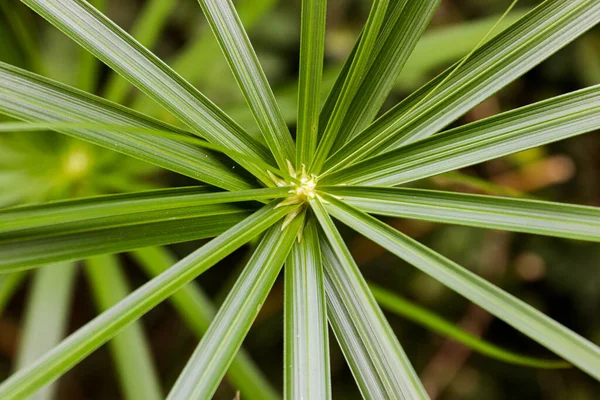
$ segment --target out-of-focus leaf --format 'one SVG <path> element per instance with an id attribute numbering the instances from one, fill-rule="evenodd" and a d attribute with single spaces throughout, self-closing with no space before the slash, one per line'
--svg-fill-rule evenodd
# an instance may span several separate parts
<path id="1" fill-rule="evenodd" d="M 326 400 L 331 398 L 331 389 L 329 365 L 329 346 L 322 259 L 316 222 L 311 216 L 304 227 L 300 241 L 294 245 L 287 260 L 285 270 L 284 325 L 284 386 L 287 399 L 321 399 Z"/>
<path id="2" fill-rule="evenodd" d="M 147 400 L 159 400 L 163 398 L 157 374 L 148 344 L 142 326 L 139 322 L 135 322 L 114 337 L 108 344 L 115 364 L 124 398 L 128 400 L 142 399 Z M 85 270 L 96 305 L 100 312 L 105 312 L 127 296 L 130 292 L 124 272 L 117 256 L 111 255 L 102 255 L 93 257 L 85 261 Z"/>

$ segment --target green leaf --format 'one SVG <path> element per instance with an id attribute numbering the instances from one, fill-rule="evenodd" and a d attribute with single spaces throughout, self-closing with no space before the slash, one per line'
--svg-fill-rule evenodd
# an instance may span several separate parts
<path id="1" fill-rule="evenodd" d="M 161 389 L 149 346 L 144 333 L 141 323 L 135 322 L 114 337 L 108 344 L 116 369 L 124 399 L 131 400 L 143 399 L 148 400 L 158 400 L 162 399 Z M 96 306 L 100 312 L 106 311 L 123 299 L 130 293 L 126 278 L 123 272 L 123 268 L 117 256 L 111 255 L 102 255 L 85 260 L 85 271 Z"/>
<path id="2" fill-rule="evenodd" d="M 427 395 L 396 337 L 382 313 L 336 227 L 319 200 L 311 200 L 311 207 L 319 221 L 324 234 L 320 242 L 324 261 L 325 290 L 327 297 L 327 309 L 328 317 L 338 341 L 364 398 L 389 399 L 426 399 Z"/>
<path id="3" fill-rule="evenodd" d="M 222 214 L 215 214 L 215 209 L 208 209 L 208 216 L 197 216 L 190 218 L 133 225 L 66 234 L 58 233 L 52 236 L 0 243 L 0 253 L 3 257 L 0 261 L 0 272 L 3 273 L 34 268 L 45 263 L 69 260 L 77 260 L 94 255 L 127 251 L 147 246 L 169 244 L 214 237 L 222 233 L 248 216 L 248 212 L 237 210 Z"/>
<path id="4" fill-rule="evenodd" d="M 169 299 L 187 325 L 199 339 L 203 337 L 217 312 L 213 303 L 199 285 L 192 282 L 182 288 L 173 295 Z M 244 349 L 240 348 L 228 369 L 227 376 L 232 385 L 243 393 L 245 399 L 254 400 L 276 400 L 280 397 L 270 384 L 266 378 Z M 152 278 L 167 270 L 178 260 L 164 247 L 155 247 L 136 250 L 132 254 L 140 267 Z"/>
<path id="5" fill-rule="evenodd" d="M 152 48 L 156 42 L 162 29 L 168 21 L 168 17 L 171 13 L 176 5 L 176 0 L 151 0 L 144 3 L 142 8 L 139 12 L 139 16 L 135 20 L 131 30 L 131 36 L 137 40 L 142 45 L 147 48 Z M 131 87 L 128 81 L 119 75 L 112 73 L 105 84 L 104 97 L 114 102 L 121 103 L 126 99 L 128 92 Z M 99 11 L 104 11 L 101 7 Z"/>
<path id="6" fill-rule="evenodd" d="M 211 398 L 244 339 L 276 279 L 304 221 L 303 217 L 298 217 L 287 227 L 283 229 L 283 222 L 274 225 L 267 232 L 218 312 L 205 335 L 202 339 L 168 395 L 167 400 Z"/>
<path id="7" fill-rule="evenodd" d="M 0 274 L 0 316 L 1 316 L 6 306 L 12 297 L 14 293 L 18 290 L 21 284 L 27 276 L 27 273 L 21 271 L 8 274 Z"/>
<path id="8" fill-rule="evenodd" d="M 49 352 L 60 342 L 67 330 L 69 317 L 70 303 L 74 288 L 77 269 L 75 263 L 64 263 L 45 266 L 35 273 L 31 290 L 26 307 L 22 334 L 16 359 L 16 370 L 18 371 L 30 365 L 43 355 Z M 50 400 L 55 397 L 56 385 L 50 385 L 29 398 L 33 400 Z"/>
<path id="9" fill-rule="evenodd" d="M 325 197 L 330 202 L 327 209 L 339 220 L 457 292 L 562 357 L 597 379 L 600 379 L 600 348 L 579 335 L 553 320 L 536 309 L 416 241 L 370 216 L 357 210 L 330 196 Z"/>
<path id="10" fill-rule="evenodd" d="M 295 148 L 291 135 L 282 116 L 266 77 L 260 65 L 257 57 L 231 0 L 198 0 L 216 37 L 260 129 L 280 168 L 286 170 L 288 160 L 294 160 Z"/>
<path id="11" fill-rule="evenodd" d="M 210 89 L 222 89 L 227 91 L 231 85 L 222 86 L 224 77 L 222 73 L 227 66 L 227 62 L 220 49 L 215 37 L 207 33 L 204 24 L 189 41 L 185 43 L 183 48 L 174 55 L 167 63 L 186 80 L 199 88 L 210 87 Z M 235 5 L 239 16 L 247 31 L 258 25 L 269 12 L 278 4 L 280 0 L 238 0 Z M 161 113 L 160 106 L 145 96 L 138 96 L 133 103 L 133 108 L 155 116 Z M 248 118 L 253 129 L 256 128 L 252 114 L 247 105 L 243 104 L 239 108 Z M 215 86 L 215 76 L 222 78 Z M 260 133 L 255 138 L 262 140 Z M 239 122 L 230 112 L 227 113 Z M 235 80 L 231 78 L 233 85 L 235 85 Z"/>
<path id="12" fill-rule="evenodd" d="M 333 195 L 342 197 L 344 202 L 367 213 L 479 227 L 539 234 L 583 240 L 600 241 L 600 208 L 523 199 L 519 199 L 404 188 L 354 187 L 327 187 L 321 189 Z"/>
<path id="13" fill-rule="evenodd" d="M 0 62 L 0 112 L 25 121 L 60 123 L 87 123 L 117 125 L 171 132 L 175 134 L 188 135 L 185 132 L 126 108 L 97 97 Z M 246 179 L 242 178 L 232 170 L 232 163 L 211 152 L 171 139 L 107 129 L 67 129 L 61 131 L 72 136 L 133 157 L 208 183 L 231 190 L 246 189 L 253 185 Z"/>
<path id="14" fill-rule="evenodd" d="M 382 27 L 371 58 L 370 67 L 361 85 L 348 110 L 333 148 L 333 151 L 337 150 L 348 140 L 364 129 L 376 116 L 396 82 L 399 75 L 433 16 L 439 5 L 440 0 L 428 0 L 424 1 L 396 1 L 391 3 L 389 7 L 395 15 L 389 15 Z"/>
<path id="15" fill-rule="evenodd" d="M 47 204 L 10 208 L 0 212 L 1 229 L 0 234 L 0 271 L 9 271 L 27 268 L 52 261 L 77 259 L 96 254 L 125 251 L 147 246 L 186 241 L 216 236 L 240 221 L 255 207 L 249 204 L 235 205 L 222 203 L 230 201 L 254 200 L 258 197 L 269 198 L 277 191 L 283 192 L 285 188 L 269 189 L 259 189 L 249 196 L 245 191 L 233 192 L 210 193 L 210 188 L 194 187 L 143 192 L 127 195 L 102 196 L 85 199 L 61 201 Z"/>
<path id="16" fill-rule="evenodd" d="M 252 160 L 261 160 L 270 164 L 271 159 L 267 149 L 253 139 L 215 105 L 192 86 L 178 75 L 157 57 L 137 42 L 115 24 L 83 0 L 65 0 L 49 3 L 43 0 L 23 0 L 23 2 L 113 69 L 163 106 L 179 119 L 193 129 L 196 133 L 210 141 L 229 149 L 237 149 L 240 153 L 233 153 L 229 156 L 264 182 L 270 182 L 266 172 L 253 168 Z"/>
<path id="17" fill-rule="evenodd" d="M 50 352 L 31 365 L 16 373 L 0 384 L 0 398 L 10 400 L 25 398 L 43 386 L 55 380 L 96 349 L 111 339 L 124 328 L 142 316 L 151 309 L 177 291 L 206 270 L 272 225 L 293 209 L 293 207 L 280 207 L 275 209 L 276 203 L 271 203 L 209 242 L 183 259 L 166 271 L 142 286 L 105 312 L 68 337 Z"/>
<path id="18" fill-rule="evenodd" d="M 495 37 L 527 14 L 530 9 L 518 9 L 513 11 L 501 20 L 501 16 L 497 15 L 473 20 L 463 20 L 447 25 L 432 27 L 428 29 L 418 42 L 406 63 L 395 85 L 396 89 L 405 91 L 418 89 L 425 82 L 431 71 L 450 64 L 463 57 L 475 48 L 480 41 L 499 20 L 497 28 L 491 32 L 491 37 Z"/>
<path id="19" fill-rule="evenodd" d="M 410 143 L 434 134 L 470 109 L 514 80 L 592 27 L 600 21 L 600 3 L 588 0 L 547 0 L 522 19 L 480 48 L 454 73 L 452 67 L 396 106 L 377 120 L 331 157 L 324 169 L 328 170 L 359 161 L 369 156 Z M 445 79 L 451 74 L 451 79 Z"/>
<path id="20" fill-rule="evenodd" d="M 300 51 L 298 93 L 296 142 L 296 169 L 301 169 L 303 164 L 307 164 L 311 161 L 317 146 L 319 115 L 321 100 L 320 94 L 323 71 L 327 2 L 316 0 L 302 0 Z"/>
<path id="21" fill-rule="evenodd" d="M 389 0 L 374 0 L 370 13 L 362 33 L 355 53 L 354 54 L 339 95 L 326 125 L 322 126 L 323 130 L 317 149 L 310 168 L 311 173 L 318 174 L 326 160 L 339 132 L 354 97 L 357 93 L 363 80 L 366 75 L 368 68 L 376 43 L 377 38 L 384 21 L 389 2 Z"/>
<path id="22" fill-rule="evenodd" d="M 22 237 L 38 236 L 47 231 L 53 234 L 57 231 L 56 227 L 60 226 L 60 233 L 95 229 L 177 218 L 187 218 L 199 215 L 210 215 L 210 205 L 287 197 L 289 188 L 285 187 L 271 188 L 232 192 L 217 191 L 210 186 L 195 186 L 144 191 L 125 194 L 105 195 L 69 200 L 64 200 L 31 205 L 13 207 L 0 210 L 0 241 Z M 216 207 L 211 210 L 219 215 L 230 207 L 226 204 L 224 208 Z M 33 231 L 21 232 L 28 229 Z"/>
<path id="23" fill-rule="evenodd" d="M 507 112 L 450 130 L 437 135 L 363 161 L 334 173 L 321 177 L 320 184 L 363 184 L 383 186 L 391 186 L 401 184 L 492 159 L 588 132 L 600 128 L 600 84 Z"/>
<path id="24" fill-rule="evenodd" d="M 331 399 L 328 333 L 322 262 L 317 228 L 314 219 L 310 217 L 303 230 L 301 240 L 293 246 L 285 266 L 284 315 L 284 383 L 286 399 Z"/>
<path id="25" fill-rule="evenodd" d="M 460 343 L 473 350 L 483 355 L 505 362 L 518 365 L 536 368 L 568 368 L 572 365 L 563 361 L 553 360 L 549 360 L 526 356 L 500 347 L 486 341 L 458 327 L 452 323 L 435 314 L 427 309 L 405 299 L 394 293 L 373 284 L 369 283 L 370 289 L 378 303 L 385 309 L 397 315 L 408 319 L 416 323 L 436 332 L 441 335 Z"/>

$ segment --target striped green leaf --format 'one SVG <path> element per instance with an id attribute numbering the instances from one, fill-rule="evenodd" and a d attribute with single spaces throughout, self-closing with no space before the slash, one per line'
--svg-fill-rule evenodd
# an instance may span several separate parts
<path id="1" fill-rule="evenodd" d="M 454 73 L 452 67 L 407 98 L 377 120 L 336 153 L 327 163 L 326 170 L 353 163 L 372 155 L 407 144 L 432 135 L 476 105 L 496 92 L 575 39 L 600 21 L 600 4 L 593 0 L 546 0 L 523 18 L 480 48 Z"/>
<path id="2" fill-rule="evenodd" d="M 600 85 L 598 85 L 507 112 L 450 130 L 437 135 L 363 161 L 323 177 L 320 182 L 326 184 L 363 184 L 383 186 L 392 186 L 412 181 L 474 164 L 595 130 L 600 127 Z"/>
<path id="3" fill-rule="evenodd" d="M 346 203 L 367 213 L 405 218 L 411 218 L 430 221 L 530 233 L 592 241 L 600 241 L 600 208 L 541 201 L 456 193 L 439 191 L 402 188 L 356 187 L 332 187 L 322 189 L 329 193 L 342 197 Z"/>
<path id="4" fill-rule="evenodd" d="M 242 272 L 193 354 L 168 395 L 167 400 L 211 398 L 244 339 L 277 277 L 298 234 L 304 218 L 297 218 L 283 230 L 283 222 L 274 225 L 267 232 L 250 260 Z"/>
<path id="5" fill-rule="evenodd" d="M 215 316 L 217 311 L 214 304 L 200 286 L 194 283 L 190 283 L 175 293 L 169 299 L 185 323 L 199 339 L 203 337 Z M 270 384 L 259 368 L 251 359 L 247 352 L 241 347 L 231 363 L 227 372 L 227 377 L 232 385 L 244 393 L 244 397 L 250 400 L 276 400 L 281 397 Z M 154 247 L 136 250 L 131 254 L 140 266 L 151 278 L 159 275 L 177 262 L 176 257 L 163 247 Z"/>
<path id="6" fill-rule="evenodd" d="M 198 0 L 236 79 L 242 91 L 258 125 L 277 163 L 282 170 L 287 169 L 287 162 L 295 159 L 295 146 L 290 133 L 277 104 L 275 98 L 252 46 L 231 0 Z"/>
<path id="7" fill-rule="evenodd" d="M 333 151 L 337 150 L 348 140 L 363 130 L 376 116 L 390 92 L 395 85 L 402 70 L 438 7 L 441 0 L 430 0 L 413 2 L 404 0 L 392 2 L 389 7 L 391 9 L 379 35 L 372 57 L 370 67 L 350 107 L 340 128 L 340 132 L 333 147 Z"/>
<path id="8" fill-rule="evenodd" d="M 529 305 L 423 245 L 413 239 L 370 216 L 357 210 L 330 196 L 326 196 L 329 203 L 328 210 L 334 217 L 444 284 L 538 342 L 594 377 L 600 380 L 600 348 L 584 338 L 555 321 Z"/>
<path id="9" fill-rule="evenodd" d="M 317 147 L 319 115 L 321 100 L 320 92 L 323 69 L 327 2 L 316 0 L 302 0 L 301 30 L 299 72 L 297 117 L 296 140 L 296 168 L 300 169 L 302 165 L 310 162 Z"/>
<path id="10" fill-rule="evenodd" d="M 321 248 L 324 256 L 325 288 L 327 297 L 328 317 L 338 341 L 342 349 L 364 398 L 406 399 L 426 399 L 427 395 L 396 337 L 377 304 L 343 240 L 321 202 L 315 199 L 311 201 L 311 207 L 320 223 L 324 235 L 321 241 Z"/>
<path id="11" fill-rule="evenodd" d="M 87 199 L 61 201 L 47 204 L 9 208 L 0 212 L 0 252 L 3 256 L 0 260 L 0 271 L 8 271 L 28 268 L 45 263 L 63 260 L 73 260 L 96 254 L 125 251 L 150 245 L 167 244 L 216 236 L 245 218 L 256 207 L 250 204 L 222 204 L 231 201 L 244 201 L 271 197 L 271 193 L 285 191 L 281 189 L 259 189 L 249 197 L 242 192 L 213 192 L 207 187 L 158 190 L 127 195 L 100 196 Z"/>
<path id="12" fill-rule="evenodd" d="M 315 218 L 309 218 L 302 234 L 301 240 L 294 245 L 287 260 L 285 270 L 284 325 L 284 383 L 286 399 L 321 399 L 326 400 L 331 398 L 331 389 L 329 365 L 329 346 L 322 260 Z"/>
<path id="13" fill-rule="evenodd" d="M 179 119 L 193 129 L 196 133 L 210 141 L 229 149 L 235 149 L 240 152 L 229 156 L 265 182 L 270 182 L 265 172 L 255 169 L 252 161 L 257 159 L 269 163 L 272 159 L 265 148 L 253 139 L 215 105 L 164 63 L 115 24 L 83 0 L 58 0 L 51 2 L 40 0 L 23 0 L 23 2 L 113 69 L 163 106 Z"/>
<path id="14" fill-rule="evenodd" d="M 293 209 L 289 207 L 280 207 L 275 210 L 275 204 L 269 204 L 186 257 L 166 271 L 139 288 L 105 312 L 68 337 L 50 352 L 39 359 L 34 363 L 16 373 L 0 384 L 0 398 L 10 400 L 23 399 L 59 377 L 92 352 L 111 339 L 119 332 L 158 304 L 166 299 L 203 272 L 272 225 Z"/>
<path id="15" fill-rule="evenodd" d="M 31 122 L 74 123 L 89 123 L 127 126 L 133 128 L 145 128 L 162 131 L 171 132 L 175 135 L 186 135 L 183 131 L 116 104 L 6 64 L 0 62 L 0 112 L 19 119 Z M 72 129 L 55 129 L 69 135 L 162 167 L 216 186 L 231 190 L 248 188 L 252 186 L 252 182 L 241 177 L 232 169 L 233 163 L 216 154 L 170 138 L 145 135 L 133 132 L 115 131 L 111 129 Z"/>
<path id="16" fill-rule="evenodd" d="M 312 173 L 318 174 L 325 162 L 334 143 L 355 95 L 356 95 L 366 75 L 371 60 L 374 55 L 373 51 L 376 46 L 376 41 L 385 18 L 389 0 L 374 0 L 371 11 L 366 23 L 359 42 L 338 97 L 329 119 L 326 125 L 322 126 L 323 130 L 317 149 L 310 168 Z"/>

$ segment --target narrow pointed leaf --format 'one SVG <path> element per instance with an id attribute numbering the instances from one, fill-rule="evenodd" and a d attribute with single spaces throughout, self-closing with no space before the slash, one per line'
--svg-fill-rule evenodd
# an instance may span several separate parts
<path id="1" fill-rule="evenodd" d="M 28 298 L 23 325 L 23 329 L 16 361 L 16 371 L 25 368 L 50 351 L 58 344 L 66 333 L 69 316 L 70 304 L 75 282 L 76 274 L 78 270 L 74 263 L 49 264 L 37 271 L 34 276 L 30 294 Z M 52 400 L 55 396 L 57 385 L 49 385 L 28 399 L 35 400 Z"/>
<path id="2" fill-rule="evenodd" d="M 321 95 L 321 83 L 323 72 L 323 66 L 326 20 L 327 0 L 302 0 L 302 7 L 299 72 L 298 93 L 298 104 L 296 138 L 296 168 L 300 169 L 303 164 L 309 165 L 317 146 L 319 115 Z"/>
<path id="3" fill-rule="evenodd" d="M 217 313 L 217 309 L 211 300 L 198 284 L 191 282 L 175 293 L 169 299 L 191 331 L 200 339 L 204 336 L 211 322 Z M 281 398 L 270 384 L 265 376 L 243 348 L 240 348 L 230 365 L 226 375 L 231 384 L 243 393 L 245 399 L 254 400 L 276 400 Z M 176 258 L 163 247 L 155 247 L 136 250 L 131 254 L 143 270 L 152 278 L 165 271 L 177 262 Z"/>
<path id="4" fill-rule="evenodd" d="M 336 218 L 439 281 L 538 342 L 597 379 L 600 379 L 600 348 L 584 338 L 555 321 L 536 309 L 409 237 L 372 217 L 355 209 L 328 195 L 328 210 Z"/>
<path id="5" fill-rule="evenodd" d="M 144 3 L 142 8 L 137 16 L 131 29 L 131 36 L 146 48 L 153 48 L 164 26 L 169 20 L 169 16 L 176 4 L 176 0 L 152 0 Z M 118 103 L 122 103 L 126 98 L 131 85 L 127 80 L 117 74 L 113 73 L 108 79 L 103 93 L 105 98 Z"/>
<path id="6" fill-rule="evenodd" d="M 143 399 L 148 400 L 159 400 L 163 398 L 158 377 L 151 354 L 151 350 L 140 322 L 135 322 L 114 337 L 108 344 L 116 369 L 124 399 L 129 400 Z M 100 312 L 106 311 L 126 297 L 130 292 L 126 278 L 123 272 L 123 267 L 115 255 L 101 255 L 86 260 L 84 270 L 86 274 L 96 306 Z"/>
<path id="7" fill-rule="evenodd" d="M 386 20 L 379 35 L 368 72 L 349 108 L 332 151 L 337 150 L 348 140 L 364 129 L 374 119 L 396 82 L 399 75 L 433 16 L 439 5 L 440 0 L 408 1 L 394 1 L 389 6 L 396 15 L 391 15 Z"/>
<path id="8" fill-rule="evenodd" d="M 282 231 L 283 223 L 281 222 L 271 227 L 264 237 L 215 317 L 206 334 L 202 339 L 168 395 L 167 400 L 211 398 L 244 339 L 276 279 L 304 221 L 302 217 L 298 217 Z"/>
<path id="9" fill-rule="evenodd" d="M 519 199 L 406 188 L 338 187 L 324 188 L 329 193 L 343 198 L 344 202 L 357 208 L 366 213 L 479 227 L 539 234 L 583 240 L 600 241 L 600 208 L 523 199 Z"/>
<path id="10" fill-rule="evenodd" d="M 300 241 L 294 245 L 286 262 L 285 273 L 284 321 L 285 325 L 284 338 L 284 383 L 286 399 L 331 399 L 328 333 L 322 262 L 316 221 L 311 217 L 303 229 Z"/>
<path id="11" fill-rule="evenodd" d="M 58 123 L 92 123 L 128 126 L 132 128 L 146 128 L 170 132 L 183 135 L 181 130 L 100 98 L 0 62 L 0 112 L 22 120 L 33 122 L 44 121 Z M 216 186 L 232 190 L 250 188 L 252 184 L 232 171 L 232 163 L 213 153 L 172 139 L 107 129 L 56 129 L 69 135 L 162 167 Z"/>
<path id="12" fill-rule="evenodd" d="M 406 399 L 426 399 L 427 395 L 420 381 L 393 332 L 382 313 L 336 227 L 319 200 L 312 200 L 311 205 L 324 233 L 321 243 L 321 249 L 324 256 L 325 288 L 327 297 L 328 317 L 341 347 L 362 393 L 365 398 Z"/>
<path id="13" fill-rule="evenodd" d="M 226 67 L 226 60 L 222 54 L 215 36 L 208 33 L 206 29 L 200 29 L 193 38 L 186 42 L 182 48 L 167 61 L 168 65 L 190 83 L 198 87 L 204 87 L 207 83 L 212 84 L 215 76 L 221 76 L 220 72 Z M 246 30 L 250 31 L 282 0 L 243 0 L 236 2 L 236 8 L 239 16 Z M 162 111 L 159 105 L 146 96 L 138 96 L 131 107 L 152 115 L 157 115 Z M 250 125 L 255 129 L 253 117 L 245 103 L 242 107 L 238 107 L 245 115 L 249 114 Z M 255 138 L 262 141 L 262 137 L 259 133 Z M 240 121 L 228 112 L 236 121 Z M 246 125 L 241 123 L 242 127 Z"/>
<path id="14" fill-rule="evenodd" d="M 244 28 L 231 0 L 198 0 L 216 37 L 260 129 L 280 168 L 285 170 L 288 160 L 294 160 L 295 149 L 293 140 L 277 104 L 272 91 Z"/>
<path id="15" fill-rule="evenodd" d="M 327 162 L 326 170 L 358 161 L 366 157 L 416 141 L 434 134 L 470 109 L 508 84 L 575 39 L 600 21 L 600 3 L 593 0 L 546 0 L 523 18 L 480 48 L 442 85 L 437 87 L 453 71 L 453 67 L 430 82 L 384 115 L 346 145 Z M 436 87 L 435 93 L 428 95 Z M 426 101 L 420 101 L 427 95 Z"/>
<path id="16" fill-rule="evenodd" d="M 382 308 L 397 315 L 408 319 L 443 336 L 462 344 L 471 349 L 485 356 L 493 358 L 504 362 L 527 367 L 550 369 L 561 368 L 568 368 L 572 365 L 566 362 L 557 360 L 549 360 L 527 356 L 502 348 L 484 340 L 477 336 L 460 328 L 452 322 L 448 321 L 427 309 L 399 296 L 394 293 L 377 286 L 370 283 L 369 286 L 375 298 Z"/>
<path id="17" fill-rule="evenodd" d="M 211 208 L 204 206 L 220 204 L 279 198 L 287 196 L 288 188 L 284 187 L 231 192 L 218 191 L 208 186 L 195 186 L 144 191 L 125 194 L 105 195 L 69 200 L 64 200 L 32 205 L 18 206 L 0 210 L 0 241 L 14 239 L 25 236 L 39 236 L 46 232 L 54 233 L 58 224 L 61 233 L 94 229 L 179 218 L 188 218 L 197 215 L 209 215 Z M 217 207 L 212 209 L 218 215 L 221 210 Z"/>
<path id="18" fill-rule="evenodd" d="M 276 209 L 273 203 L 264 207 L 186 257 L 166 271 L 142 286 L 105 312 L 68 337 L 51 351 L 36 362 L 13 375 L 0 384 L 0 398 L 10 400 L 25 398 L 47 384 L 55 380 L 92 352 L 112 338 L 119 332 L 209 268 L 272 225 L 294 208 L 282 207 Z"/>
<path id="19" fill-rule="evenodd" d="M 211 193 L 210 189 L 201 187 L 161 190 L 125 195 L 101 196 L 87 199 L 63 201 L 36 206 L 13 207 L 0 212 L 0 271 L 9 271 L 23 269 L 49 262 L 80 259 L 84 257 L 97 254 L 126 251 L 150 245 L 167 244 L 216 236 L 245 218 L 256 207 L 250 203 L 234 204 L 221 204 L 230 201 L 254 200 L 258 198 L 270 198 L 271 194 L 264 193 L 282 191 L 281 189 L 259 189 L 249 196 L 243 192 L 221 192 Z"/>
<path id="20" fill-rule="evenodd" d="M 467 166 L 588 132 L 600 128 L 600 84 L 507 112 L 447 131 L 440 134 L 363 161 L 347 168 L 322 177 L 320 183 L 330 184 L 334 183 L 359 184 L 390 186 L 401 184 Z"/>
<path id="21" fill-rule="evenodd" d="M 310 169 L 312 173 L 318 174 L 326 160 L 339 132 L 353 99 L 357 93 L 366 75 L 379 33 L 384 21 L 389 2 L 389 0 L 374 0 L 372 8 L 363 31 L 351 64 L 331 115 L 326 125 L 322 127 L 323 131 Z"/>
<path id="22" fill-rule="evenodd" d="M 230 157 L 260 178 L 268 181 L 265 171 L 259 171 L 252 168 L 252 160 L 257 159 L 267 162 L 271 161 L 268 150 L 253 139 L 215 105 L 153 54 L 137 42 L 115 24 L 83 0 L 23 0 L 23 2 L 113 69 L 163 106 L 179 119 L 193 129 L 196 133 L 210 141 L 230 149 L 237 149 L 243 157 L 234 153 Z"/>

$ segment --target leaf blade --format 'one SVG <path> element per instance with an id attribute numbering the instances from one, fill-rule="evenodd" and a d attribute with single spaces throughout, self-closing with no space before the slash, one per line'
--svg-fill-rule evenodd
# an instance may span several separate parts
<path id="1" fill-rule="evenodd" d="M 286 399 L 307 399 L 312 398 L 326 400 L 331 398 L 331 389 L 329 365 L 329 351 L 326 306 L 323 279 L 323 268 L 317 230 L 314 219 L 309 217 L 299 242 L 294 245 L 287 260 L 285 270 L 284 301 L 284 363 L 285 367 L 284 382 Z"/>
<path id="2" fill-rule="evenodd" d="M 600 208 L 524 199 L 520 199 L 405 188 L 332 187 L 322 189 L 327 192 L 343 198 L 346 203 L 367 213 L 373 214 L 471 226 L 494 229 L 499 229 L 583 240 L 600 241 Z"/>
<path id="3" fill-rule="evenodd" d="M 339 95 L 327 123 L 324 127 L 317 149 L 310 168 L 310 172 L 316 174 L 320 173 L 338 134 L 353 99 L 359 89 L 368 69 L 368 67 L 373 50 L 376 45 L 376 40 L 384 21 L 389 4 L 389 0 L 376 0 L 374 1 L 358 45 L 356 52 L 353 57 Z"/>
<path id="4" fill-rule="evenodd" d="M 416 399 L 426 399 L 427 395 L 398 341 L 369 290 L 367 285 L 344 242 L 324 207 L 319 200 L 311 200 L 311 208 L 319 222 L 324 235 L 321 240 L 321 247 L 324 257 L 325 287 L 327 298 L 329 320 L 362 393 L 365 398 Z"/>
<path id="5" fill-rule="evenodd" d="M 125 399 L 132 400 L 140 399 L 157 400 L 162 399 L 161 390 L 154 362 L 152 358 L 151 351 L 142 326 L 139 322 L 134 322 L 111 340 L 108 344 L 117 371 L 120 384 Z M 117 257 L 113 255 L 101 255 L 85 260 L 84 271 L 87 277 L 96 306 L 99 312 L 105 312 L 127 296 L 130 292 L 126 278 L 122 271 L 122 266 Z"/>
<path id="6" fill-rule="evenodd" d="M 289 206 L 275 209 L 275 204 L 269 204 L 180 261 L 174 266 L 136 290 L 108 311 L 102 314 L 68 337 L 51 352 L 40 359 L 34 364 L 13 375 L 0 384 L 0 397 L 8 399 L 15 398 L 23 398 L 56 379 L 97 348 L 109 340 L 122 329 L 139 318 L 156 305 L 167 298 L 193 279 L 280 219 L 291 210 Z"/>
<path id="7" fill-rule="evenodd" d="M 372 122 L 395 84 L 405 64 L 408 60 L 438 7 L 441 0 L 428 0 L 417 2 L 397 1 L 390 4 L 389 8 L 393 8 L 388 17 L 381 29 L 374 52 L 369 69 L 346 115 L 335 143 L 331 151 L 337 151 L 343 144 L 361 131 Z"/>
<path id="8" fill-rule="evenodd" d="M 238 149 L 245 157 L 240 157 L 237 153 L 231 154 L 231 158 L 265 181 L 269 181 L 265 171 L 258 171 L 252 167 L 251 160 L 257 159 L 268 163 L 272 162 L 267 150 L 253 139 L 215 105 L 192 86 L 178 75 L 163 62 L 137 42 L 115 24 L 83 0 L 58 0 L 51 3 L 41 0 L 23 0 L 23 2 L 140 89 L 172 113 L 201 136 L 214 143 L 230 149 Z"/>
<path id="9" fill-rule="evenodd" d="M 302 0 L 300 51 L 298 93 L 296 141 L 296 169 L 301 169 L 303 164 L 308 164 L 312 159 L 313 154 L 317 146 L 320 103 L 320 90 L 323 71 L 327 1 Z"/>
<path id="10" fill-rule="evenodd" d="M 287 160 L 294 160 L 295 148 L 291 135 L 283 118 L 268 82 L 235 8 L 230 0 L 198 0 L 213 31 L 250 108 L 267 144 L 281 170 L 287 170 Z"/>
<path id="11" fill-rule="evenodd" d="M 456 128 L 431 137 L 363 161 L 328 175 L 324 175 L 320 182 L 362 184 L 385 186 L 393 186 L 471 165 L 515 152 L 539 146 L 594 130 L 600 126 L 600 84 L 523 107 Z"/>
<path id="12" fill-rule="evenodd" d="M 488 311 L 597 379 L 600 379 L 600 348 L 527 304 L 473 273 L 465 269 L 416 241 L 372 217 L 328 196 L 327 200 L 331 202 L 327 209 L 338 219 L 382 246 Z"/>
<path id="13" fill-rule="evenodd" d="M 527 367 L 550 369 L 563 368 L 569 368 L 571 365 L 567 362 L 555 360 L 543 359 L 527 356 L 502 348 L 484 340 L 462 329 L 425 308 L 420 306 L 405 299 L 392 292 L 370 283 L 369 286 L 375 298 L 382 308 L 402 317 L 410 320 L 454 341 L 461 343 L 467 347 L 481 354 L 504 362 Z"/>
<path id="14" fill-rule="evenodd" d="M 593 1 L 581 0 L 566 2 L 559 0 L 547 0 L 516 23 L 480 48 L 458 71 L 431 95 L 430 91 L 438 86 L 453 71 L 452 67 L 416 92 L 377 120 L 331 157 L 325 169 L 331 170 L 349 162 L 353 163 L 366 157 L 405 145 L 432 135 L 470 109 L 530 69 L 595 25 L 600 19 L 600 6 Z M 415 107 L 427 96 L 427 100 Z"/>
<path id="15" fill-rule="evenodd" d="M 267 232 L 218 312 L 213 321 L 169 393 L 168 400 L 187 398 L 210 398 L 215 392 L 220 381 L 251 326 L 261 305 L 265 300 L 298 234 L 303 218 L 295 218 L 289 226 L 283 229 L 283 222 L 274 225 Z"/>
<path id="16" fill-rule="evenodd" d="M 181 130 L 168 125 L 116 104 L 56 82 L 0 62 L 0 112 L 25 121 L 45 121 L 55 123 L 67 123 L 80 122 L 128 126 L 132 128 L 146 128 L 181 134 Z M 227 189 L 243 189 L 253 186 L 249 182 L 233 172 L 231 166 L 213 153 L 170 139 L 125 132 L 113 132 L 107 129 L 56 129 L 69 135 L 159 166 L 178 173 Z"/>
<path id="17" fill-rule="evenodd" d="M 65 334 L 68 326 L 69 308 L 78 269 L 74 262 L 48 265 L 40 269 L 35 275 L 27 303 L 23 325 L 23 331 L 16 360 L 16 367 L 17 371 L 30 365 L 38 358 L 50 351 L 57 345 Z M 50 400 L 55 396 L 57 385 L 48 385 L 31 399 L 38 400 Z M 56 273 L 57 268 L 61 270 L 61 274 Z"/>
<path id="18" fill-rule="evenodd" d="M 196 335 L 200 339 L 204 336 L 217 311 L 212 301 L 199 285 L 192 282 L 182 288 L 173 295 L 169 299 L 187 325 Z M 247 352 L 242 347 L 233 360 L 227 372 L 227 376 L 233 386 L 239 389 L 249 400 L 276 400 L 280 397 L 256 364 L 252 360 Z M 152 278 L 167 270 L 178 261 L 164 246 L 137 250 L 131 254 L 143 270 Z"/>
<path id="19" fill-rule="evenodd" d="M 221 192 L 211 193 L 211 189 L 202 187 L 152 191 L 126 195 L 101 196 L 87 199 L 61 201 L 38 206 L 28 206 L 11 208 L 1 212 L 0 219 L 6 228 L 0 235 L 0 271 L 9 271 L 25 269 L 44 263 L 65 260 L 73 260 L 96 254 L 125 251 L 150 245 L 166 244 L 210 237 L 220 234 L 245 218 L 254 207 L 249 204 L 236 205 L 223 203 L 229 201 L 255 200 L 255 195 L 242 192 Z M 257 196 L 267 198 L 274 192 L 286 190 L 274 189 L 258 189 Z"/>

